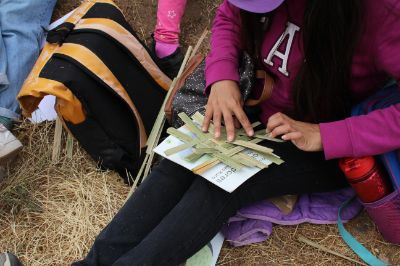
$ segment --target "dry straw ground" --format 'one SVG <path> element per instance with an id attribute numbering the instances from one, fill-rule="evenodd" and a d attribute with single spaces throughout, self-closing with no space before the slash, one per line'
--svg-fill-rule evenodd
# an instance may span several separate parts
<path id="1" fill-rule="evenodd" d="M 129 190 L 119 179 L 115 173 L 97 171 L 94 162 L 90 160 L 82 149 L 75 142 L 73 159 L 69 159 L 64 154 L 56 164 L 51 163 L 51 152 L 54 129 L 54 123 L 46 123 L 39 126 L 32 125 L 24 120 L 15 130 L 24 145 L 24 149 L 16 160 L 10 164 L 8 178 L 0 183 L 0 250 L 9 250 L 19 255 L 26 265 L 66 265 L 84 256 L 96 235 L 109 221 L 122 204 Z M 347 261 L 330 255 L 298 242 L 297 237 L 302 235 L 330 249 L 351 257 L 356 258 L 340 238 L 334 225 L 305 225 L 295 226 L 276 226 L 271 238 L 263 243 L 235 249 L 225 244 L 219 259 L 218 265 L 352 265 Z M 400 251 L 399 247 L 385 243 L 368 217 L 363 213 L 348 225 L 349 230 L 363 243 L 377 255 L 395 265 L 400 265 Z M 205 27 L 209 26 L 212 16 L 219 1 L 205 0 L 195 0 L 190 2 L 183 26 L 183 44 L 194 44 Z M 156 0 L 119 0 L 117 2 L 123 10 L 128 20 L 142 38 L 148 41 L 155 20 Z M 56 18 L 70 10 L 78 4 L 79 0 L 59 0 L 54 17 Z"/>

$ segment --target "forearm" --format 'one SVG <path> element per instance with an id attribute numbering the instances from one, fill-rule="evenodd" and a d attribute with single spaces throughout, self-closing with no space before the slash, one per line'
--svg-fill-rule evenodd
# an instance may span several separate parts
<path id="1" fill-rule="evenodd" d="M 207 87 L 218 81 L 227 80 L 239 81 L 238 64 L 239 52 L 241 48 L 240 33 L 240 11 L 226 1 L 218 8 L 212 29 L 211 50 L 206 60 L 206 71 L 205 69 Z"/>
<path id="2" fill-rule="evenodd" d="M 366 115 L 351 117 L 344 120 L 328 123 L 324 123 L 320 124 L 321 136 L 326 159 L 330 159 L 344 157 L 357 157 L 381 154 L 393 150 L 400 148 L 400 104 L 396 104 L 384 109 L 376 110 Z"/>

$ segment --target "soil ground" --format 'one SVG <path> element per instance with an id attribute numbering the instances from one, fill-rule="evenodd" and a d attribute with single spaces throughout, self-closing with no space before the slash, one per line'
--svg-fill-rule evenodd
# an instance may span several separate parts
<path id="1" fill-rule="evenodd" d="M 0 184 L 0 250 L 9 250 L 19 255 L 26 265 L 66 265 L 84 256 L 97 234 L 111 219 L 123 203 L 129 190 L 119 179 L 115 173 L 99 171 L 81 148 L 75 142 L 72 159 L 63 153 L 57 162 L 51 163 L 52 143 L 55 123 L 45 123 L 39 126 L 33 125 L 26 121 L 22 121 L 15 131 L 24 145 L 24 149 L 16 160 L 9 165 L 9 177 Z M 297 240 L 300 235 L 341 254 L 357 259 L 341 239 L 335 225 L 317 225 L 304 224 L 296 226 L 275 226 L 271 237 L 264 242 L 239 248 L 234 248 L 225 243 L 217 265 L 353 265 L 353 263 L 304 244 Z M 398 246 L 390 245 L 384 241 L 367 215 L 363 212 L 346 226 L 359 240 L 376 255 L 393 265 L 400 265 L 400 250 Z M 216 8 L 220 1 L 204 0 L 189 1 L 182 27 L 182 46 L 194 45 L 205 28 L 209 28 Z M 148 43 L 155 23 L 156 0 L 118 0 L 117 3 L 125 14 L 128 21 L 136 30 L 141 38 Z M 79 0 L 59 0 L 54 15 L 55 19 L 71 10 L 79 4 Z M 208 48 L 206 44 L 201 51 L 206 52 Z"/>

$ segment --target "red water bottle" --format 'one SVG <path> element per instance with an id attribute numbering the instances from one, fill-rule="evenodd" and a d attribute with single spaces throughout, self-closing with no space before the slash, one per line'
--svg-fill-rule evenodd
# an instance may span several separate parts
<path id="1" fill-rule="evenodd" d="M 391 187 L 388 183 L 382 171 L 379 167 L 374 157 L 370 156 L 369 157 L 351 158 L 344 158 L 339 161 L 340 168 L 341 168 L 347 178 L 348 181 L 355 191 L 360 200 L 366 203 L 377 201 L 387 195 L 391 192 Z"/>

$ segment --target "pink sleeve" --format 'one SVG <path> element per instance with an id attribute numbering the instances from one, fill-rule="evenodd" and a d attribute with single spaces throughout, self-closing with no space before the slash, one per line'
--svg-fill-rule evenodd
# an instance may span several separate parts
<path id="1" fill-rule="evenodd" d="M 344 157 L 355 157 L 380 154 L 400 148 L 400 103 L 390 107 L 372 112 L 368 115 L 353 117 L 344 120 L 331 123 L 324 123 L 320 125 L 322 141 L 324 146 L 325 158 L 330 159 Z M 391 0 L 386 0 L 376 4 L 383 4 L 383 2 L 394 3 L 394 9 L 386 9 L 387 13 L 381 15 L 385 22 L 377 26 L 376 43 L 376 67 L 378 71 L 383 71 L 398 81 L 400 80 L 400 18 L 399 14 L 400 6 L 397 1 Z"/>
<path id="2" fill-rule="evenodd" d="M 238 65 L 239 60 L 240 40 L 240 13 L 239 9 L 233 6 L 226 0 L 218 9 L 213 24 L 211 42 L 211 50 L 206 60 L 205 76 L 206 78 L 206 88 L 218 81 L 227 80 L 239 81 Z"/>
<path id="3" fill-rule="evenodd" d="M 356 157 L 381 154 L 393 150 L 400 148 L 400 104 L 398 104 L 387 108 L 375 111 L 366 115 L 353 117 L 340 121 L 329 123 L 324 123 L 320 124 L 321 134 L 326 159 L 346 157 Z"/>

